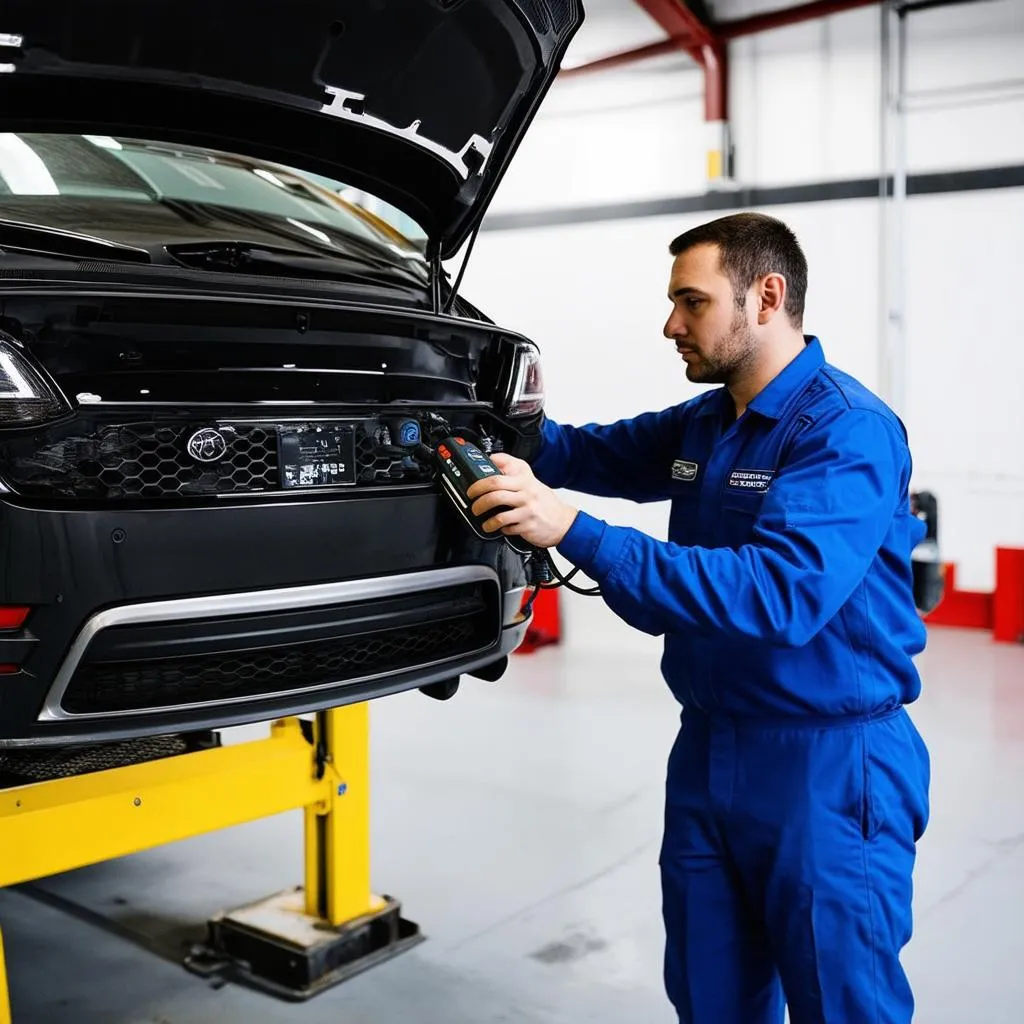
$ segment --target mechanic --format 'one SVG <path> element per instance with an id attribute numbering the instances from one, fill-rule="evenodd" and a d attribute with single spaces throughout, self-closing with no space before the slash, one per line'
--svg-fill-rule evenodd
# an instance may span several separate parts
<path id="1" fill-rule="evenodd" d="M 925 530 L 908 503 L 911 463 L 904 426 L 886 405 L 855 380 L 826 363 L 819 339 L 802 334 L 807 262 L 791 229 L 774 218 L 746 212 L 697 227 L 673 241 L 666 337 L 676 344 L 691 382 L 722 384 L 674 407 L 607 425 L 566 426 L 544 419 L 531 461 L 495 456 L 504 475 L 479 482 L 470 492 L 475 514 L 508 505 L 485 526 L 557 551 L 598 583 L 605 602 L 625 623 L 664 640 L 663 675 L 682 707 L 681 726 L 668 761 L 661 873 L 666 938 L 664 983 L 681 1022 L 697 1024 L 781 1024 L 787 1004 L 792 1024 L 902 1024 L 912 1019 L 913 995 L 899 957 L 911 934 L 912 873 L 917 845 L 928 819 L 929 755 L 904 706 L 919 697 L 920 683 L 912 658 L 924 648 L 925 630 L 912 595 L 911 552 Z M 563 502 L 552 487 L 643 502 L 671 499 L 668 542 L 606 523 Z"/>

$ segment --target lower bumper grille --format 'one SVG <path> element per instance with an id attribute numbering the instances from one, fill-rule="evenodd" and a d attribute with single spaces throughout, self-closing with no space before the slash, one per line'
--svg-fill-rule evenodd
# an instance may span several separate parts
<path id="1" fill-rule="evenodd" d="M 115 769 L 168 758 L 202 748 L 189 738 L 180 734 L 142 738 L 128 741 L 42 750 L 0 750 L 0 788 L 4 788 L 48 781 Z"/>
<path id="2" fill-rule="evenodd" d="M 448 616 L 421 623 L 397 625 L 360 634 L 313 640 L 266 648 L 131 661 L 84 661 L 74 673 L 60 703 L 64 711 L 71 714 L 125 713 L 263 697 L 294 692 L 409 670 L 484 650 L 495 641 L 495 612 L 491 602 L 482 598 L 465 602 Z"/>

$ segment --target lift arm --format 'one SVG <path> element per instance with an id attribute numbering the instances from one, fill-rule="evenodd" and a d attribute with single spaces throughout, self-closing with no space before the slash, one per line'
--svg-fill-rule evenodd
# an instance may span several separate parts
<path id="1" fill-rule="evenodd" d="M 318 713 L 311 736 L 306 724 L 295 718 L 274 722 L 269 738 L 183 754 L 117 768 L 0 790 L 0 887 L 11 886 L 291 810 L 304 809 L 305 845 L 305 886 L 288 889 L 252 905 L 210 918 L 206 943 L 195 946 L 184 963 L 194 974 L 242 979 L 264 991 L 293 1001 L 305 999 L 422 941 L 418 927 L 401 916 L 398 901 L 373 895 L 370 876 L 369 708 L 365 702 Z M 11 1024 L 3 948 L 0 940 L 0 1024 Z"/>

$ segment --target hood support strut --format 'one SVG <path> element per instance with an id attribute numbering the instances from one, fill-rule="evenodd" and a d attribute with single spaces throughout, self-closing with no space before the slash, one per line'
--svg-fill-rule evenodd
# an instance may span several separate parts
<path id="1" fill-rule="evenodd" d="M 436 316 L 442 312 L 441 283 L 444 272 L 442 264 L 440 244 L 434 244 L 427 253 L 430 271 L 429 275 L 430 279 L 431 303 L 432 311 Z"/>

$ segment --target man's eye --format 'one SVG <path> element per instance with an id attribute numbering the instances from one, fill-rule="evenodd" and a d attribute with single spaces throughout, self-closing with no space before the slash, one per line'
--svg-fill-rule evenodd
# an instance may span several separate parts
<path id="1" fill-rule="evenodd" d="M 687 307 L 691 310 L 696 310 L 703 304 L 703 300 L 699 298 L 691 297 L 686 300 Z"/>

